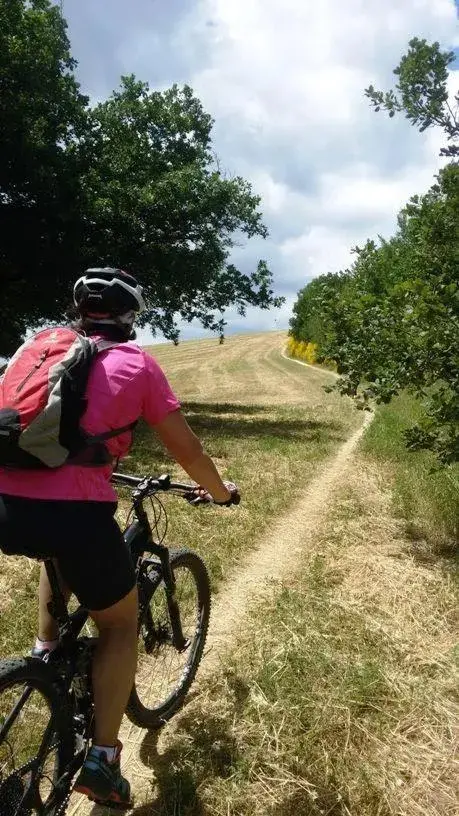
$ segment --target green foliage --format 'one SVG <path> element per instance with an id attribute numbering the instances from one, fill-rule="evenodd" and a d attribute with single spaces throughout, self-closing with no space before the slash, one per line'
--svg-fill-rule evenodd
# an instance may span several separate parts
<path id="1" fill-rule="evenodd" d="M 442 52 L 438 42 L 429 45 L 425 40 L 414 38 L 409 43 L 408 52 L 402 58 L 394 73 L 398 78 L 395 91 L 382 92 L 376 90 L 370 85 L 365 92 L 376 112 L 384 108 L 392 118 L 396 112 L 404 112 L 407 119 L 422 131 L 434 124 L 443 128 L 449 141 L 453 142 L 459 137 L 459 93 L 455 97 L 455 105 L 454 110 L 449 104 L 447 87 L 448 67 L 455 59 L 455 52 Z M 452 157 L 459 156 L 459 145 L 451 144 L 441 150 L 441 154 Z"/>
<path id="2" fill-rule="evenodd" d="M 75 266 L 68 271 L 81 241 L 80 206 L 82 157 L 73 147 L 86 127 L 86 98 L 81 95 L 73 75 L 74 62 L 71 58 L 64 23 L 56 6 L 52 6 L 45 0 L 0 0 L 0 228 L 2 239 L 0 254 L 0 292 L 3 319 L 0 329 L 0 354 L 12 351 L 28 325 L 56 315 L 56 305 L 67 292 L 67 275 L 73 273 Z"/>
<path id="3" fill-rule="evenodd" d="M 408 388 L 424 400 L 425 416 L 407 435 L 408 444 L 414 448 L 425 447 L 434 450 L 442 461 L 449 462 L 459 459 L 459 281 L 457 272 L 459 256 L 459 166 L 453 163 L 439 174 L 438 181 L 425 196 L 412 199 L 399 218 L 399 232 L 390 243 L 364 250 L 359 256 L 354 269 L 355 297 L 342 305 L 350 329 L 345 342 L 337 351 L 341 358 L 346 393 L 356 393 L 358 384 L 363 381 L 371 385 L 362 393 L 365 398 L 375 397 L 377 401 L 387 402 L 403 388 Z M 378 296 L 367 290 L 368 269 L 373 267 L 386 269 L 384 290 Z"/>
<path id="4" fill-rule="evenodd" d="M 423 399 L 425 412 L 420 422 L 406 433 L 408 444 L 414 448 L 424 447 L 434 450 L 442 462 L 451 462 L 459 458 L 459 281 L 458 277 L 459 233 L 459 165 L 451 164 L 439 174 L 438 181 L 425 196 L 413 198 L 400 215 L 398 233 L 389 241 L 369 242 L 362 248 L 356 248 L 356 260 L 350 270 L 335 276 L 335 285 L 329 283 L 333 276 L 323 276 L 314 281 L 313 297 L 307 298 L 307 288 L 299 294 L 292 333 L 298 339 L 305 339 L 298 332 L 315 325 L 320 325 L 320 335 L 310 332 L 310 339 L 318 344 L 318 359 L 333 358 L 342 377 L 337 385 L 341 393 L 357 397 L 359 406 L 364 407 L 370 399 L 384 404 L 406 387 Z"/>
<path id="5" fill-rule="evenodd" d="M 89 243 L 95 258 L 104 263 L 116 263 L 133 268 L 144 283 L 148 300 L 155 306 L 145 319 L 173 339 L 179 336 L 173 324 L 175 315 L 190 321 L 197 317 L 206 328 L 222 331 L 224 323 L 213 316 L 215 311 L 223 312 L 228 303 L 236 304 L 242 315 L 247 303 L 263 307 L 280 304 L 270 288 L 271 276 L 263 261 L 252 275 L 243 275 L 232 265 L 226 263 L 234 233 L 267 236 L 258 210 L 259 198 L 251 194 L 250 185 L 241 178 L 224 178 L 214 165 L 210 140 L 212 121 L 187 85 L 182 90 L 175 86 L 164 92 L 151 92 L 148 86 L 131 76 L 122 78 L 121 89 L 95 108 L 92 115 L 97 135 L 93 165 L 87 179 L 91 211 Z"/>
<path id="6" fill-rule="evenodd" d="M 386 405 L 381 406 L 366 432 L 362 442 L 362 449 L 378 460 L 378 466 L 385 465 L 390 480 L 392 497 L 397 513 L 407 521 L 407 532 L 416 544 L 418 550 L 422 546 L 426 559 L 432 559 L 439 555 L 458 555 L 459 531 L 459 462 L 448 468 L 439 468 L 433 453 L 427 450 L 410 451 L 402 442 L 405 431 L 422 419 L 423 412 L 420 403 L 405 391 Z"/>
<path id="7" fill-rule="evenodd" d="M 9 354 L 27 328 L 45 319 L 61 319 L 69 298 L 71 281 L 85 266 L 113 264 L 132 270 L 143 282 L 151 308 L 144 321 L 177 342 L 176 318 L 197 319 L 207 328 L 224 333 L 223 311 L 231 304 L 243 315 L 247 304 L 266 308 L 280 305 L 271 288 L 272 276 L 263 260 L 252 274 L 244 274 L 228 261 L 234 235 L 249 237 L 267 235 L 259 210 L 259 199 L 241 177 L 225 178 L 214 161 L 211 142 L 212 120 L 188 86 L 156 92 L 132 76 L 123 77 L 120 88 L 105 101 L 90 109 L 73 76 L 75 64 L 70 55 L 65 24 L 57 7 L 46 0 L 0 0 L 0 135 L 2 146 L 0 162 L 0 222 L 5 238 L 0 256 L 0 288 L 6 317 L 0 329 L 0 353 Z"/>
<path id="8" fill-rule="evenodd" d="M 298 293 L 298 298 L 293 307 L 293 315 L 290 321 L 290 333 L 295 339 L 305 343 L 313 343 L 321 347 L 326 343 L 331 327 L 327 317 L 327 312 L 329 305 L 335 298 L 339 298 L 340 294 L 346 283 L 346 273 L 336 275 L 332 274 L 322 275 L 314 279 Z"/>
<path id="9" fill-rule="evenodd" d="M 408 389 L 423 401 L 424 411 L 419 421 L 405 432 L 407 444 L 413 449 L 426 448 L 435 452 L 441 462 L 450 464 L 459 458 L 459 165 L 454 160 L 440 172 L 434 185 L 425 195 L 413 197 L 399 215 L 397 233 L 389 240 L 367 241 L 364 247 L 354 249 L 356 259 L 351 268 L 342 272 L 317 278 L 299 293 L 291 324 L 294 339 L 318 343 L 318 361 L 327 357 L 334 359 L 341 377 L 336 387 L 344 394 L 356 397 L 358 406 L 365 408 L 370 400 L 386 404 L 403 389 Z M 440 52 L 437 43 L 430 47 L 423 41 L 413 40 L 395 73 L 399 76 L 398 97 L 391 91 L 384 96 L 370 87 L 366 92 L 378 110 L 382 105 L 390 114 L 403 109 L 408 119 L 423 129 L 433 123 L 442 124 L 450 141 L 458 137 L 457 122 L 447 103 L 446 90 L 447 67 L 452 55 Z M 454 145 L 449 145 L 449 154 L 454 155 Z"/>

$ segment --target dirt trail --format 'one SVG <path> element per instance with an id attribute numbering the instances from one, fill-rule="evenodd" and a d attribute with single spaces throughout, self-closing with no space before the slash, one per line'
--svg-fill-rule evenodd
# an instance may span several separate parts
<path id="1" fill-rule="evenodd" d="M 214 603 L 206 651 L 195 686 L 213 671 L 224 658 L 224 654 L 231 646 L 233 637 L 240 628 L 245 615 L 253 602 L 259 602 L 264 593 L 269 592 L 269 579 L 282 579 L 300 565 L 303 553 L 312 543 L 326 515 L 326 510 L 333 492 L 345 476 L 353 453 L 365 429 L 371 421 L 373 414 L 365 413 L 361 427 L 338 449 L 334 457 L 327 460 L 317 475 L 310 484 L 300 502 L 281 517 L 261 538 L 258 546 L 246 560 L 244 568 L 240 569 L 218 595 Z M 123 763 L 132 785 L 137 806 L 143 803 L 151 790 L 151 782 L 154 777 L 154 769 L 144 765 L 140 757 L 140 748 L 146 731 L 124 722 L 121 737 L 124 744 Z M 74 796 L 68 812 L 71 816 L 102 816 L 111 812 L 107 809 L 91 806 L 85 798 Z M 165 729 L 163 740 L 171 739 L 170 729 L 180 728 L 180 713 L 170 727 Z"/>
<path id="2" fill-rule="evenodd" d="M 240 629 L 241 622 L 254 600 L 258 603 L 263 593 L 269 590 L 269 579 L 281 579 L 287 576 L 299 566 L 304 551 L 308 548 L 325 516 L 332 492 L 345 475 L 351 456 L 373 415 L 367 413 L 361 427 L 341 446 L 333 459 L 328 461 L 322 470 L 309 486 L 304 496 L 294 509 L 282 516 L 263 536 L 257 549 L 251 553 L 244 566 L 218 596 L 214 604 L 212 616 L 212 625 L 207 644 L 208 652 L 200 671 L 201 678 L 212 671 L 226 649 L 230 648 L 232 636 Z"/>

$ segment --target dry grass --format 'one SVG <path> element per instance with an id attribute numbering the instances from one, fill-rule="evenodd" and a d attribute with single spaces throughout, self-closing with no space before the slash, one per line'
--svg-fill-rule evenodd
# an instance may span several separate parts
<path id="1" fill-rule="evenodd" d="M 282 332 L 229 338 L 223 346 L 212 340 L 189 342 L 177 347 L 159 346 L 152 349 L 182 400 L 186 417 L 225 477 L 237 481 L 243 491 L 244 501 L 236 512 L 223 512 L 210 508 L 194 513 L 184 504 L 166 500 L 171 511 L 169 539 L 173 543 L 187 544 L 202 554 L 210 568 L 214 589 L 224 580 L 229 580 L 233 571 L 277 515 L 293 503 L 317 472 L 318 465 L 361 423 L 361 417 L 348 402 L 323 392 L 324 375 L 298 366 L 281 357 L 285 336 Z M 163 452 L 150 429 L 140 428 L 138 443 L 124 469 L 143 473 L 168 471 L 181 478 L 187 477 Z"/>
<path id="2" fill-rule="evenodd" d="M 238 510 L 227 512 L 212 508 L 193 509 L 173 498 L 166 498 L 170 523 L 168 539 L 171 545 L 187 545 L 202 553 L 210 569 L 215 589 L 222 580 L 230 578 L 234 568 L 255 545 L 259 536 L 279 513 L 293 503 L 316 472 L 320 464 L 362 419 L 348 402 L 323 392 L 324 376 L 280 357 L 285 338 L 283 333 L 230 337 L 221 345 L 215 340 L 187 342 L 175 347 L 167 344 L 151 349 L 164 368 L 183 404 L 188 419 L 225 476 L 240 483 L 245 500 Z M 0 584 L 3 614 L 0 620 L 0 656 L 28 649 L 36 626 L 35 598 L 37 570 L 32 562 L 0 555 Z M 134 448 L 122 467 L 127 472 L 156 474 L 166 471 L 183 479 L 185 475 L 167 456 L 150 428 L 140 427 Z M 120 519 L 125 519 L 128 494 L 121 492 Z"/>
<path id="3" fill-rule="evenodd" d="M 458 740 L 457 588 L 442 557 L 428 558 L 407 531 L 406 522 L 392 515 L 392 499 L 376 470 L 362 458 L 323 513 L 324 524 L 310 541 L 302 570 L 258 598 L 219 670 L 201 686 L 198 695 L 159 741 L 147 735 L 141 747 L 140 762 L 154 766 L 155 777 L 147 804 L 136 807 L 135 816 L 438 816 L 455 816 L 458 811 Z M 214 341 L 188 343 L 176 348 L 160 346 L 154 350 L 182 399 L 190 421 L 225 474 L 241 482 L 245 503 L 234 513 L 208 508 L 199 513 L 176 501 L 172 509 L 169 541 L 189 545 L 202 552 L 211 569 L 214 587 L 231 580 L 235 567 L 244 563 L 264 531 L 266 536 L 278 514 L 295 503 L 322 463 L 362 420 L 344 399 L 323 393 L 324 374 L 280 358 L 282 334 L 229 338 L 222 347 Z M 0 650 L 4 654 L 28 643 L 33 637 L 36 569 L 28 561 L 0 560 L 4 613 L 0 618 Z M 145 428 L 124 470 L 179 473 Z"/>
<path id="4" fill-rule="evenodd" d="M 383 489 L 376 473 L 361 461 L 341 491 L 300 575 L 278 587 L 260 610 L 254 607 L 252 620 L 231 650 L 220 673 L 207 683 L 201 698 L 189 707 L 177 733 L 157 760 L 158 782 L 154 809 L 137 812 L 187 816 L 427 816 L 456 816 L 459 804 L 459 711 L 457 650 L 457 591 L 440 562 L 429 564 L 415 559 L 402 522 L 393 519 L 390 496 Z"/>

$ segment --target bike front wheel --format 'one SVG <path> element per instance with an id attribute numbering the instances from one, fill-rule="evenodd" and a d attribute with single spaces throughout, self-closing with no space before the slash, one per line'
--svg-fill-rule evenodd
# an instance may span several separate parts
<path id="1" fill-rule="evenodd" d="M 0 661 L 0 816 L 62 816 L 70 791 L 70 779 L 66 785 L 57 785 L 73 756 L 73 732 L 70 712 L 58 691 L 51 668 L 35 658 L 26 658 Z"/>
<path id="2" fill-rule="evenodd" d="M 189 550 L 180 550 L 170 554 L 170 561 L 176 584 L 175 598 L 179 608 L 183 633 L 186 641 L 185 648 L 180 651 L 174 646 L 165 585 L 155 564 L 151 568 L 150 587 L 140 623 L 138 663 L 134 687 L 131 693 L 126 714 L 133 723 L 146 729 L 158 729 L 175 714 L 182 705 L 196 674 L 204 649 L 210 614 L 210 582 L 205 564 L 199 556 Z"/>

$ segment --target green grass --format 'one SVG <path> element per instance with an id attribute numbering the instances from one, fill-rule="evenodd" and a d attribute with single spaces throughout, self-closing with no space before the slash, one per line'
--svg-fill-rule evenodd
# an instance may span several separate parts
<path id="1" fill-rule="evenodd" d="M 459 465 L 447 468 L 439 467 L 433 455 L 427 451 L 410 451 L 405 446 L 403 432 L 420 418 L 420 408 L 415 399 L 405 393 L 395 399 L 389 404 L 378 408 L 375 419 L 366 433 L 361 448 L 386 468 L 388 479 L 393 491 L 394 505 L 397 513 L 407 521 L 407 530 L 416 541 L 424 540 L 433 552 L 456 552 L 459 541 Z"/>
<path id="2" fill-rule="evenodd" d="M 307 369 L 285 361 L 280 355 L 281 340 L 278 334 L 229 338 L 222 347 L 211 341 L 183 343 L 179 347 L 157 346 L 153 350 L 183 402 L 183 410 L 191 425 L 216 463 L 223 477 L 237 481 L 243 493 L 243 502 L 238 509 L 193 508 L 173 497 L 164 497 L 169 517 L 168 542 L 170 546 L 188 546 L 202 554 L 210 571 L 214 592 L 223 580 L 229 579 L 235 567 L 254 546 L 263 530 L 300 495 L 325 458 L 333 453 L 362 419 L 350 403 L 334 395 L 326 395 L 322 389 L 323 381 L 315 382 Z M 0 554 L 0 587 L 3 591 L 0 621 L 0 656 L 19 653 L 30 648 L 35 636 L 37 569 L 33 562 L 5 557 Z M 183 480 L 188 478 L 166 453 L 151 429 L 141 423 L 132 452 L 123 462 L 123 471 L 139 474 L 157 474 L 167 472 Z M 120 489 L 121 505 L 120 520 L 124 521 L 129 493 Z M 24 569 L 29 577 L 24 582 Z"/>
<path id="3" fill-rule="evenodd" d="M 415 562 L 407 552 L 402 530 L 392 520 L 374 473 L 360 464 L 339 492 L 332 511 L 300 573 L 282 585 L 274 585 L 272 596 L 256 607 L 216 675 L 203 686 L 199 696 L 180 717 L 177 728 L 153 762 L 155 781 L 148 805 L 135 811 L 140 816 L 151 812 L 163 816 L 389 816 L 452 816 L 456 814 L 455 730 L 459 708 L 458 686 L 459 664 L 454 645 L 457 628 L 457 594 L 440 569 Z"/>
<path id="4" fill-rule="evenodd" d="M 275 406 L 198 403 L 184 403 L 183 409 L 191 425 L 202 441 L 206 449 L 216 461 L 224 477 L 234 479 L 242 488 L 243 502 L 237 511 L 225 512 L 211 507 L 192 510 L 183 502 L 166 498 L 170 524 L 168 539 L 171 544 L 189 546 L 203 555 L 210 570 L 214 590 L 255 544 L 263 529 L 299 495 L 316 471 L 318 464 L 346 438 L 347 429 L 331 418 L 319 417 L 308 408 Z M 164 453 L 153 432 L 144 425 L 139 431 L 136 446 L 123 468 L 138 473 L 170 472 L 184 478 L 179 469 Z"/>
<path id="5" fill-rule="evenodd" d="M 455 535 L 449 482 L 444 473 L 431 475 L 429 454 L 410 454 L 404 449 L 400 431 L 412 421 L 413 404 L 403 397 L 378 413 L 362 444 L 362 461 L 351 470 L 331 507 L 324 507 L 324 521 L 298 575 L 281 585 L 273 584 L 271 596 L 257 603 L 214 677 L 197 687 L 197 694 L 156 751 L 156 738 L 146 734 L 140 756 L 154 767 L 154 779 L 147 804 L 136 807 L 135 816 L 451 816 L 457 814 L 454 759 L 459 711 L 457 651 L 457 588 L 438 553 L 451 554 Z M 280 358 L 277 335 L 230 339 L 221 347 L 208 341 L 154 349 L 184 403 L 184 412 L 224 475 L 239 481 L 245 498 L 238 510 L 192 509 L 183 502 L 166 497 L 171 523 L 168 540 L 171 544 L 185 544 L 202 553 L 210 569 L 214 591 L 227 581 L 275 517 L 292 505 L 325 460 L 362 420 L 347 400 L 323 393 L 323 375 Z M 36 568 L 24 560 L 0 559 L 3 586 L 0 649 L 2 655 L 28 648 L 35 631 Z M 184 475 L 165 454 L 150 430 L 142 426 L 124 471 Z M 394 500 L 398 518 L 390 511 Z"/>

